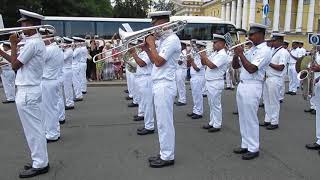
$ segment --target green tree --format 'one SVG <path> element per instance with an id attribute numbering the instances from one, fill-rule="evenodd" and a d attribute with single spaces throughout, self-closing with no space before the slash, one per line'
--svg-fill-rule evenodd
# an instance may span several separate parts
<path id="1" fill-rule="evenodd" d="M 147 15 L 149 8 L 149 1 L 147 0 L 123 0 L 125 1 L 119 0 L 115 0 L 115 5 L 113 9 L 113 17 L 132 18 L 143 18 L 147 17 Z"/>
<path id="2" fill-rule="evenodd" d="M 154 2 L 153 7 L 155 10 L 160 11 L 171 11 L 173 15 L 174 13 L 175 15 L 176 10 L 175 12 L 175 6 L 173 2 L 172 1 L 164 0 L 158 0 L 158 2 Z"/>

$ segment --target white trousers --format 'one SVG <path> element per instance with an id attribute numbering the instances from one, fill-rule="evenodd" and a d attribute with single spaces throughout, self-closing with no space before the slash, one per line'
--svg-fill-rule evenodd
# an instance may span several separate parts
<path id="1" fill-rule="evenodd" d="M 186 87 L 185 82 L 187 74 L 187 69 L 178 68 L 176 71 L 176 80 L 178 95 L 178 102 L 182 103 L 186 103 Z"/>
<path id="2" fill-rule="evenodd" d="M 63 89 L 63 76 L 59 77 L 59 87 L 58 92 L 59 90 L 58 94 L 59 93 L 58 105 L 59 111 L 59 121 L 61 121 L 65 120 L 65 106 L 64 102 Z"/>
<path id="3" fill-rule="evenodd" d="M 279 100 L 284 100 L 285 94 L 285 76 L 283 76 L 281 82 L 280 92 L 280 96 Z"/>
<path id="4" fill-rule="evenodd" d="M 81 89 L 81 83 L 80 79 L 81 77 L 80 68 L 78 67 L 72 67 L 72 74 L 73 72 L 72 81 L 75 98 L 83 98 L 82 92 Z"/>
<path id="5" fill-rule="evenodd" d="M 203 113 L 203 97 L 202 93 L 203 91 L 203 87 L 205 83 L 205 77 L 203 76 L 193 76 L 190 81 L 191 88 L 193 100 L 193 105 L 194 103 L 193 109 L 193 113 L 197 114 L 198 115 L 202 115 Z"/>
<path id="6" fill-rule="evenodd" d="M 231 68 L 233 67 L 229 67 L 226 72 L 226 87 L 229 88 L 234 88 L 234 86 L 232 82 L 232 78 L 230 74 L 230 71 L 235 71 Z"/>
<path id="7" fill-rule="evenodd" d="M 138 85 L 135 83 L 137 83 L 135 79 L 136 79 L 136 77 L 133 73 L 132 77 L 132 81 L 131 79 L 132 83 L 131 82 L 132 89 L 133 103 L 135 104 L 139 104 L 140 100 L 140 97 L 138 91 Z"/>
<path id="8" fill-rule="evenodd" d="M 42 168 L 47 166 L 48 164 L 47 142 L 46 141 L 45 131 L 44 120 L 42 120 L 41 110 L 40 106 L 42 102 L 41 86 L 17 86 L 16 103 L 17 108 L 18 112 L 22 125 L 28 145 L 31 153 L 32 163 L 33 168 Z"/>
<path id="9" fill-rule="evenodd" d="M 279 123 L 280 103 L 279 101 L 280 97 L 280 93 L 283 81 L 283 79 L 282 77 L 278 77 L 274 76 L 276 77 L 268 77 L 265 82 L 264 84 L 263 95 L 265 111 L 265 117 L 264 121 L 266 122 L 270 122 L 273 125 L 278 125 Z"/>
<path id="10" fill-rule="evenodd" d="M 289 91 L 294 92 L 296 92 L 298 87 L 299 87 L 300 82 L 299 81 L 297 77 L 297 73 L 295 68 L 295 64 L 289 64 L 288 68 L 289 84 Z"/>
<path id="11" fill-rule="evenodd" d="M 316 135 L 317 141 L 316 143 L 320 145 L 320 83 L 318 83 L 320 82 L 316 83 L 315 88 L 315 94 L 314 99 L 316 106 Z"/>
<path id="12" fill-rule="evenodd" d="M 134 103 L 139 105 L 138 108 L 138 116 L 144 116 L 144 110 L 143 106 L 142 101 L 143 92 L 142 91 L 144 87 L 143 84 L 144 78 L 143 80 L 142 76 L 135 76 L 134 79 L 134 98 L 133 96 L 134 100 L 133 101 Z"/>
<path id="13" fill-rule="evenodd" d="M 59 108 L 58 104 L 59 100 L 59 90 L 60 86 L 59 84 L 59 80 L 47 80 L 43 79 L 41 83 L 42 87 L 42 107 L 41 105 L 42 111 L 42 116 L 45 123 L 46 134 L 46 138 L 50 140 L 55 140 L 59 138 L 60 136 L 59 114 Z"/>
<path id="14" fill-rule="evenodd" d="M 213 126 L 215 128 L 221 128 L 222 122 L 222 113 L 221 96 L 224 86 L 224 80 L 216 80 L 212 81 L 206 81 L 206 85 L 208 92 L 208 102 L 210 110 L 210 118 L 209 125 Z"/>
<path id="15" fill-rule="evenodd" d="M 80 63 L 80 75 L 81 91 L 83 92 L 87 92 L 87 81 L 86 77 L 87 63 Z"/>
<path id="16" fill-rule="evenodd" d="M 155 111 L 157 122 L 158 133 L 160 146 L 160 155 L 162 160 L 173 160 L 175 157 L 175 131 L 173 119 L 173 105 L 177 90 L 175 81 L 170 81 L 162 80 L 157 82 L 153 82 L 153 94 L 155 109 Z"/>
<path id="17" fill-rule="evenodd" d="M 262 93 L 262 88 L 263 84 L 256 82 L 250 82 L 244 83 L 240 82 L 238 86 L 236 96 L 239 116 L 239 120 L 241 137 L 241 148 L 247 148 L 251 152 L 255 152 L 259 151 L 259 123 L 257 114 L 259 105 L 259 101 L 261 97 Z"/>
<path id="18" fill-rule="evenodd" d="M 65 100 L 65 105 L 69 107 L 75 106 L 74 105 L 74 95 L 72 85 L 73 73 L 72 69 L 65 69 L 64 67 L 63 72 L 63 84 Z"/>
<path id="19" fill-rule="evenodd" d="M 154 107 L 153 103 L 152 86 L 152 80 L 150 75 L 145 75 L 147 76 L 141 76 L 136 78 L 136 81 L 140 83 L 138 85 L 140 96 L 139 110 L 141 106 L 142 110 L 141 111 L 143 112 L 144 118 L 145 129 L 152 130 L 154 130 L 154 111 L 153 107 Z"/>
<path id="20" fill-rule="evenodd" d="M 1 76 L 4 92 L 5 92 L 6 100 L 10 101 L 14 101 L 15 99 L 15 72 L 12 70 L 2 70 Z"/>
<path id="21" fill-rule="evenodd" d="M 129 93 L 129 97 L 133 98 L 133 93 L 132 95 L 133 91 L 133 78 L 134 74 L 128 71 L 126 67 L 125 71 L 126 69 L 126 74 L 127 86 Z"/>

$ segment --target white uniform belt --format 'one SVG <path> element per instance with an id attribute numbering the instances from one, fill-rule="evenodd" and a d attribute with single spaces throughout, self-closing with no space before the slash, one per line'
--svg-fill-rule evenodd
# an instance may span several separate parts
<path id="1" fill-rule="evenodd" d="M 261 84 L 264 82 L 261 80 L 240 80 L 240 83 L 247 84 Z"/>
<path id="2" fill-rule="evenodd" d="M 20 90 L 24 90 L 25 89 L 30 90 L 38 88 L 40 88 L 40 85 L 17 85 L 17 88 Z"/>
<path id="3" fill-rule="evenodd" d="M 162 79 L 159 79 L 151 81 L 154 83 L 152 84 L 165 83 L 169 83 L 174 82 L 175 84 L 175 81 L 174 80 Z"/>
<path id="4" fill-rule="evenodd" d="M 148 77 L 152 75 L 150 74 L 138 74 L 140 75 L 136 75 L 135 74 L 136 78 L 144 77 Z"/>
<path id="5" fill-rule="evenodd" d="M 290 62 L 287 64 L 291 65 L 295 65 L 296 63 L 297 62 L 292 63 Z"/>
<path id="6" fill-rule="evenodd" d="M 43 77 L 42 80 L 46 81 L 50 81 L 57 80 L 59 79 L 50 79 Z"/>
<path id="7" fill-rule="evenodd" d="M 225 79 L 221 77 L 222 78 L 212 79 L 209 80 L 207 78 L 206 81 L 220 81 Z"/>
<path id="8" fill-rule="evenodd" d="M 266 75 L 266 78 L 283 78 L 280 76 L 275 76 L 277 75 L 270 76 Z"/>

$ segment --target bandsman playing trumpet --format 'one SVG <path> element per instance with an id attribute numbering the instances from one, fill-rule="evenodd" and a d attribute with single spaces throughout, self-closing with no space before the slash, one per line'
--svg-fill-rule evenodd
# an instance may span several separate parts
<path id="1" fill-rule="evenodd" d="M 239 119 L 241 138 L 241 147 L 234 149 L 234 153 L 238 154 L 242 154 L 242 160 L 248 160 L 253 159 L 259 156 L 259 124 L 258 117 L 257 113 L 259 105 L 259 99 L 261 98 L 263 86 L 263 82 L 266 69 L 271 59 L 272 52 L 270 48 L 266 45 L 264 37 L 265 37 L 266 26 L 261 24 L 251 23 L 249 33 L 249 39 L 253 42 L 254 46 L 249 49 L 246 53 L 246 55 L 244 55 L 243 47 L 239 46 L 234 49 L 235 54 L 232 63 L 233 68 L 236 69 L 241 68 L 240 77 L 240 82 L 237 88 L 237 93 L 236 97 L 239 115 Z"/>
<path id="2" fill-rule="evenodd" d="M 191 117 L 193 119 L 198 119 L 202 118 L 203 112 L 203 93 L 202 95 L 204 84 L 205 86 L 205 67 L 201 62 L 200 56 L 198 52 L 199 51 L 201 51 L 205 49 L 206 45 L 205 43 L 197 40 L 191 40 L 191 48 L 192 46 L 191 52 L 187 52 L 189 54 L 187 58 L 188 65 L 190 68 L 190 72 L 191 78 L 190 82 L 192 94 L 193 102 L 193 108 L 192 113 L 187 114 L 187 116 Z"/>
<path id="3" fill-rule="evenodd" d="M 201 52 L 200 55 L 202 64 L 207 67 L 205 74 L 206 83 L 205 84 L 208 91 L 208 102 L 210 109 L 210 120 L 208 124 L 203 126 L 203 129 L 205 129 L 209 132 L 215 132 L 220 131 L 222 123 L 222 118 L 221 95 L 224 88 L 224 75 L 228 67 L 229 62 L 227 54 L 225 48 L 226 45 L 224 36 L 216 34 L 213 34 L 213 47 L 215 52 L 208 57 L 205 52 Z"/>
<path id="4" fill-rule="evenodd" d="M 186 47 L 187 47 L 185 43 L 181 42 L 182 51 L 177 63 L 176 79 L 178 94 L 178 99 L 176 105 L 178 106 L 182 106 L 186 105 L 186 89 L 185 82 L 187 74 L 187 67 L 186 56 L 187 52 Z"/>
<path id="5" fill-rule="evenodd" d="M 12 67 L 10 63 L 7 63 L 0 61 L 0 71 L 1 77 L 2 82 L 6 100 L 2 101 L 3 104 L 14 103 L 15 101 L 15 73 L 12 69 Z M 11 46 L 10 42 L 5 41 L 3 44 L 4 51 L 7 53 L 9 53 L 11 48 Z M 1 61 L 2 57 L 0 57 L 0 59 Z"/>
<path id="6" fill-rule="evenodd" d="M 287 62 L 287 51 L 282 47 L 284 39 L 284 34 L 277 33 L 273 33 L 271 38 L 271 42 L 273 49 L 271 62 L 270 63 L 266 70 L 266 80 L 264 84 L 263 95 L 265 111 L 265 117 L 264 122 L 259 125 L 264 126 L 269 130 L 277 129 L 279 123 L 280 103 L 279 98 L 280 100 L 280 94 L 283 81 L 283 77 L 286 71 L 285 70 Z"/>
<path id="7" fill-rule="evenodd" d="M 47 149 L 47 145 L 45 133 L 44 122 L 41 117 L 41 110 L 40 106 L 42 102 L 41 82 L 44 68 L 46 48 L 44 43 L 36 29 L 29 29 L 27 30 L 23 30 L 24 35 L 26 35 L 25 44 L 18 57 L 17 54 L 17 45 L 20 40 L 18 38 L 16 34 L 10 35 L 11 49 L 11 57 L 1 50 L 0 51 L 0 55 L 11 62 L 13 70 L 17 71 L 16 80 L 15 82 L 17 86 L 16 103 L 17 109 L 31 154 L 32 162 L 25 165 L 24 169 L 20 172 L 19 177 L 22 178 L 28 178 L 49 172 L 49 165 Z M 18 20 L 22 27 L 36 26 L 41 24 L 41 20 L 45 18 L 39 14 L 19 9 L 20 13 L 22 17 Z"/>

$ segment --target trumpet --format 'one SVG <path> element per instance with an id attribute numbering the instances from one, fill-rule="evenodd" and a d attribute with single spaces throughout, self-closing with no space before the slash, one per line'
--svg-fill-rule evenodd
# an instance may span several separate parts
<path id="1" fill-rule="evenodd" d="M 46 29 L 50 29 L 53 30 L 53 35 L 56 31 L 55 28 L 51 25 L 40 25 L 38 26 L 34 26 L 22 27 L 6 28 L 0 29 L 0 36 L 13 34 L 17 34 L 18 37 L 22 37 L 21 36 L 24 30 L 29 30 L 33 29 L 37 30 L 38 33 L 40 28 Z"/>
<path id="2" fill-rule="evenodd" d="M 105 52 L 98 54 L 93 57 L 93 62 L 96 63 L 100 61 L 103 61 L 111 57 L 116 56 L 120 54 L 125 53 L 131 49 L 138 47 L 144 44 L 144 42 L 142 43 L 137 43 L 138 39 L 143 40 L 147 37 L 151 35 L 160 36 L 166 33 L 166 31 L 170 30 L 174 33 L 176 33 L 184 29 L 184 28 L 187 24 L 187 21 L 173 21 L 171 22 L 165 23 L 160 25 L 148 28 L 133 32 L 126 32 L 120 28 L 119 29 L 119 34 L 123 44 L 119 46 L 113 48 Z M 99 56 L 103 54 L 107 54 L 104 58 L 97 60 L 98 55 Z M 116 49 L 120 49 L 120 51 L 116 53 L 113 54 L 109 52 L 111 52 Z M 135 44 L 137 45 L 130 46 L 130 44 Z"/>

